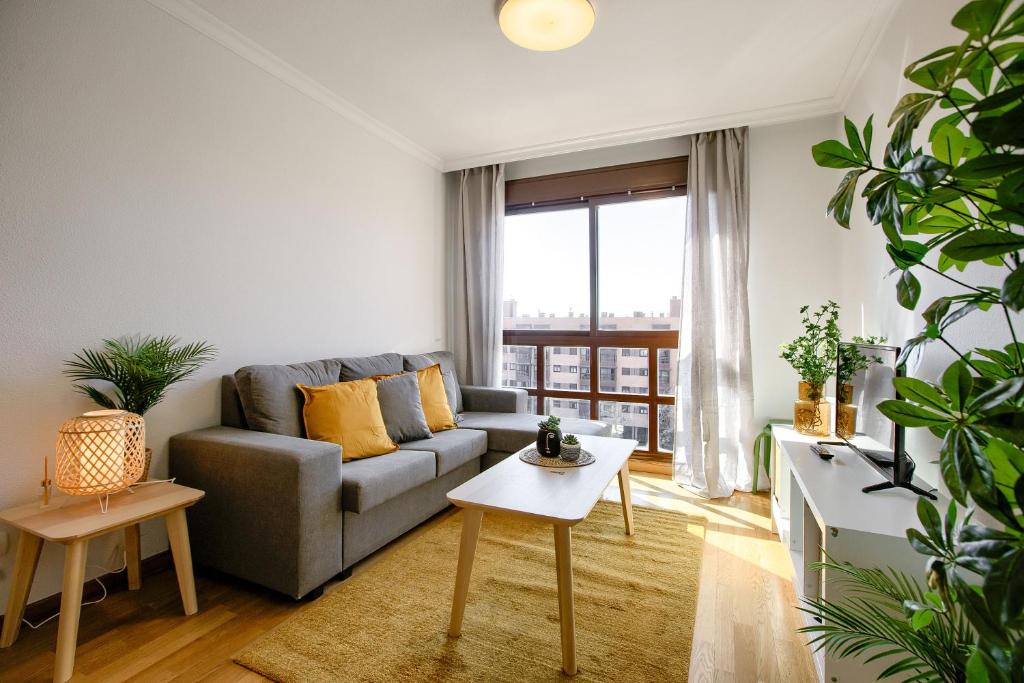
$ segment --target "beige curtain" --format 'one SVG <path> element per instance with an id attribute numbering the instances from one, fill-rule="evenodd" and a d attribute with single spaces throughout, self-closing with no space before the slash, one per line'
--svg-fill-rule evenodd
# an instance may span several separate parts
<path id="1" fill-rule="evenodd" d="M 495 386 L 500 385 L 500 367 L 502 347 L 502 310 L 504 215 L 505 208 L 504 169 L 501 164 L 457 171 L 449 180 L 453 185 L 450 199 L 452 208 L 449 219 L 448 244 L 449 261 L 448 312 L 450 347 L 455 354 L 461 381 L 472 385 Z"/>
<path id="2" fill-rule="evenodd" d="M 747 284 L 749 249 L 749 211 L 747 129 L 739 128 L 700 134 L 692 137 L 687 180 L 687 207 L 680 333 L 674 464 L 674 475 L 676 482 L 705 497 L 725 497 L 737 489 L 750 491 L 752 484 L 753 396 Z"/>

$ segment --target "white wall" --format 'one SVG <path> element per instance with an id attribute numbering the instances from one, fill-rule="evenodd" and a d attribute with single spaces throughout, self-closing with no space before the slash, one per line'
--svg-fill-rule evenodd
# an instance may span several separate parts
<path id="1" fill-rule="evenodd" d="M 885 276 L 894 266 L 885 252 L 885 240 L 880 227 L 871 225 L 865 216 L 863 200 L 858 198 L 854 206 L 850 231 L 838 230 L 844 265 L 842 298 L 852 314 L 857 304 L 861 311 L 844 319 L 844 329 L 849 334 L 882 334 L 888 336 L 890 343 L 900 345 L 924 328 L 920 314 L 935 298 L 966 291 L 919 268 L 915 271 L 923 286 L 917 313 L 898 306 L 895 295 L 895 279 Z M 875 159 L 881 159 L 890 134 L 884 125 L 901 95 L 919 89 L 904 79 L 902 73 L 905 65 L 940 47 L 959 43 L 964 34 L 950 26 L 950 20 L 962 4 L 962 0 L 904 0 L 849 100 L 844 112 L 860 127 L 873 112 L 875 123 L 873 154 Z M 1008 328 L 1001 312 L 993 311 L 986 313 L 976 312 L 952 328 L 949 336 L 953 344 L 962 350 L 978 346 L 1002 346 L 1010 341 Z M 936 464 L 939 442 L 924 429 L 909 429 L 906 449 L 916 460 L 919 475 L 933 486 L 940 486 L 941 478 Z M 909 374 L 934 382 L 956 356 L 939 342 L 929 345 L 916 366 L 908 368 Z M 970 281 L 997 284 L 995 268 L 971 266 L 963 276 Z M 925 146 L 930 119 L 919 129 L 916 143 Z M 822 169 L 837 184 L 843 172 Z M 844 139 L 838 125 L 833 137 Z"/>
<path id="2" fill-rule="evenodd" d="M 834 189 L 831 175 L 820 170 L 811 159 L 810 146 L 833 136 L 838 121 L 835 116 L 826 116 L 792 123 L 752 128 L 750 134 L 750 258 L 748 286 L 750 311 L 755 420 L 762 425 L 769 418 L 791 418 L 799 376 L 780 356 L 779 344 L 790 341 L 802 332 L 800 309 L 803 305 L 818 306 L 830 299 L 840 301 L 841 283 L 838 272 L 842 259 L 836 250 L 839 229 L 825 214 L 825 208 Z"/>
<path id="3" fill-rule="evenodd" d="M 443 345 L 443 175 L 356 126 L 145 2 L 58 2 L 11 0 L 0 4 L 0 416 L 0 508 L 28 502 L 38 497 L 43 454 L 52 454 L 56 429 L 63 420 L 90 408 L 61 374 L 63 360 L 106 337 L 137 333 L 172 334 L 214 342 L 221 354 L 195 381 L 173 388 L 166 401 L 146 415 L 148 443 L 155 451 L 154 475 L 166 475 L 166 440 L 174 433 L 219 422 L 218 376 L 246 364 L 305 361 L 316 358 L 387 351 L 423 351 Z M 47 545 L 30 599 L 58 592 L 62 557 L 58 548 Z M 11 533 L 0 561 L 0 611 L 5 606 L 14 540 Z M 150 555 L 166 547 L 162 524 L 143 527 L 144 554 Z M 111 539 L 93 542 L 88 562 L 113 566 Z"/>
<path id="4" fill-rule="evenodd" d="M 505 180 L 512 180 L 561 173 L 682 156 L 688 155 L 690 145 L 688 136 L 649 141 L 537 158 L 507 163 L 505 167 Z"/>

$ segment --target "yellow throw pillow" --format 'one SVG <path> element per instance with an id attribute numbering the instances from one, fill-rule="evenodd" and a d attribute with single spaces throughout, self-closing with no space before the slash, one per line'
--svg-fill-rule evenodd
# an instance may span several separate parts
<path id="1" fill-rule="evenodd" d="M 422 405 L 428 426 L 432 433 L 457 428 L 452 411 L 449 405 L 441 371 L 440 364 L 436 364 L 416 371 Z"/>
<path id="2" fill-rule="evenodd" d="M 346 461 L 394 452 L 399 447 L 389 438 L 378 401 L 376 383 L 372 378 L 321 386 L 296 385 L 305 397 L 303 415 L 307 436 L 311 439 L 335 443 L 342 446 L 342 459 Z"/>

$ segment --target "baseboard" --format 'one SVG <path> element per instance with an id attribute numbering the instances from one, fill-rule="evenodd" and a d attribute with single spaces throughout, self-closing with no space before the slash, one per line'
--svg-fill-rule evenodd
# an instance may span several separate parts
<path id="1" fill-rule="evenodd" d="M 36 623 L 60 611 L 61 592 L 27 604 L 24 618 L 31 622 Z M 173 560 L 169 550 L 166 550 L 143 559 L 141 563 L 141 573 L 143 577 L 153 575 L 164 571 L 173 566 Z M 101 580 L 106 587 L 108 595 L 127 589 L 127 571 L 116 573 L 110 573 L 95 577 Z M 102 590 L 93 578 L 84 584 L 82 601 L 86 602 L 98 599 L 102 594 Z M 5 617 L 0 616 L 0 626 L 1 628 Z"/>
<path id="2" fill-rule="evenodd" d="M 640 459 L 635 456 L 629 459 L 629 467 L 631 472 L 641 472 L 658 474 L 668 476 L 672 476 L 672 467 L 670 463 L 658 462 L 644 459 Z"/>

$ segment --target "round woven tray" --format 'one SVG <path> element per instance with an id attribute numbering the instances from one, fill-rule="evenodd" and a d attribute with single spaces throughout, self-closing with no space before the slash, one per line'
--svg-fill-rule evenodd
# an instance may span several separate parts
<path id="1" fill-rule="evenodd" d="M 519 454 L 519 457 L 522 461 L 539 466 L 555 468 L 568 468 L 579 467 L 591 464 L 596 461 L 595 455 L 585 450 L 581 450 L 579 459 L 573 462 L 565 461 L 558 457 L 549 457 L 541 456 L 536 448 L 531 448 Z"/>

